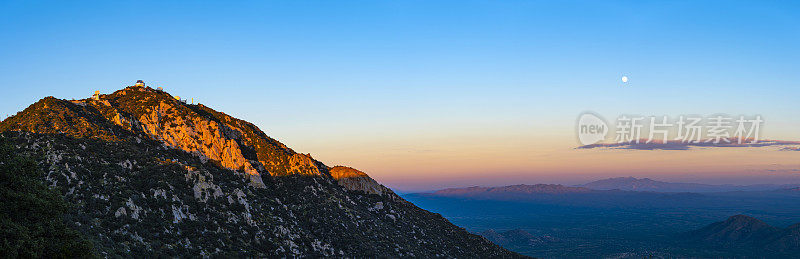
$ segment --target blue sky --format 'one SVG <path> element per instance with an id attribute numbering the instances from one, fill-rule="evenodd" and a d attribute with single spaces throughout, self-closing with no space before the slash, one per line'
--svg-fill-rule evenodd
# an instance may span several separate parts
<path id="1" fill-rule="evenodd" d="M 108 93 L 142 79 L 154 86 L 162 86 L 174 95 L 186 97 L 255 123 L 269 134 L 301 152 L 310 152 L 326 162 L 361 164 L 381 175 L 378 155 L 353 153 L 357 157 L 373 157 L 373 163 L 337 156 L 338 147 L 350 143 L 415 150 L 425 142 L 443 136 L 464 135 L 483 141 L 502 136 L 527 139 L 559 137 L 572 146 L 574 121 L 580 112 L 591 110 L 610 118 L 625 113 L 648 115 L 715 114 L 763 114 L 767 137 L 798 140 L 800 113 L 797 100 L 800 95 L 800 5 L 786 1 L 520 1 L 52 1 L 4 1 L 0 3 L 0 73 L 4 92 L 0 110 L 4 115 L 16 113 L 42 97 L 85 98 L 95 90 Z M 624 74 L 632 80 L 625 85 L 619 81 Z"/>

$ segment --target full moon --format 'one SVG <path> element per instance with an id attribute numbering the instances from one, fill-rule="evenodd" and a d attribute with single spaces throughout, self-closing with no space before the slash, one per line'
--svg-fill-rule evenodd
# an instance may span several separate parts
<path id="1" fill-rule="evenodd" d="M 627 76 L 623 76 L 621 79 L 623 83 L 626 83 L 628 81 L 628 77 Z"/>

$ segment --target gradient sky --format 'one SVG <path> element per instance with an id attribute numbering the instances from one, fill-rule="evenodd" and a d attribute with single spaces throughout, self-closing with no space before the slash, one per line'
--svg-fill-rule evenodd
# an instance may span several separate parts
<path id="1" fill-rule="evenodd" d="M 675 151 L 576 150 L 575 121 L 580 112 L 592 111 L 610 119 L 622 114 L 659 115 L 761 114 L 765 119 L 762 138 L 800 140 L 800 116 L 800 5 L 784 1 L 544 1 L 235 1 L 1 1 L 0 10 L 0 77 L 4 81 L 0 112 L 10 116 L 43 97 L 86 98 L 95 90 L 108 93 L 142 79 L 152 86 L 163 86 L 167 91 L 252 122 L 271 136 L 300 152 L 309 153 L 329 165 L 343 164 L 359 168 L 391 187 L 403 190 L 422 190 L 443 187 L 524 183 L 578 183 L 611 176 L 643 176 L 666 180 L 731 183 L 800 182 L 800 152 L 779 151 L 775 148 L 752 148 Z M 631 79 L 626 85 L 619 81 L 624 74 Z"/>

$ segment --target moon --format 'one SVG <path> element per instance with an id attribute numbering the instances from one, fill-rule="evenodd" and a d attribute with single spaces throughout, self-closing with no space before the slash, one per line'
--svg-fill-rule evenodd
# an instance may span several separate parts
<path id="1" fill-rule="evenodd" d="M 626 76 L 622 76 L 621 80 L 622 80 L 623 83 L 626 83 L 628 81 L 628 77 Z"/>

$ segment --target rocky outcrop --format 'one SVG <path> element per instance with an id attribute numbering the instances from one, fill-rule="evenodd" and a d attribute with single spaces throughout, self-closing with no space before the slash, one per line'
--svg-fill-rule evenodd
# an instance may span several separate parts
<path id="1" fill-rule="evenodd" d="M 141 86 L 132 86 L 107 95 L 100 95 L 98 100 L 89 99 L 66 101 L 50 97 L 41 100 L 25 110 L 18 116 L 12 117 L 4 130 L 15 130 L 40 133 L 65 133 L 74 137 L 100 138 L 106 140 L 118 140 L 131 137 L 145 137 L 157 140 L 169 147 L 179 149 L 196 155 L 202 159 L 218 162 L 221 166 L 241 173 L 256 186 L 264 186 L 262 175 L 278 176 L 299 175 L 324 176 L 326 168 L 309 155 L 296 153 L 279 142 L 267 136 L 252 124 L 213 110 L 203 105 L 185 104 L 165 92 Z"/>
<path id="2" fill-rule="evenodd" d="M 360 191 L 371 194 L 384 195 L 382 194 L 395 195 L 390 189 L 380 184 L 366 174 L 354 168 L 342 166 L 335 166 L 329 170 L 332 177 L 336 180 L 338 184 L 351 191 Z"/>
<path id="3" fill-rule="evenodd" d="M 143 132 L 173 148 L 180 149 L 200 156 L 204 159 L 219 161 L 223 167 L 234 170 L 239 170 L 245 173 L 256 186 L 263 186 L 263 181 L 256 167 L 262 167 L 259 161 L 251 161 L 245 158 L 237 140 L 242 136 L 225 125 L 201 116 L 174 116 L 183 105 L 173 100 L 168 102 L 162 100 L 147 113 L 141 115 L 133 121 Z M 119 117 L 118 113 L 115 118 Z"/>

